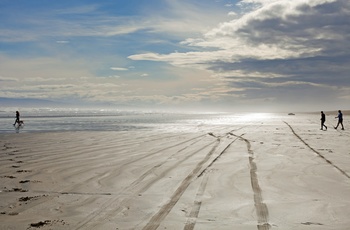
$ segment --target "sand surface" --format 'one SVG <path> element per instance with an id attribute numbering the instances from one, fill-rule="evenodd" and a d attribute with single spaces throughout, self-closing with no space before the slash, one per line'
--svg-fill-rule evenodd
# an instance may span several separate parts
<path id="1" fill-rule="evenodd" d="M 64 132 L 0 134 L 0 229 L 158 229 L 238 229 L 242 230 L 259 229 L 350 229 L 350 131 L 334 130 L 330 124 L 327 131 L 320 131 L 319 115 L 299 116 L 234 118 L 214 123 L 197 123 L 176 127 L 163 127 L 151 130 L 114 132 Z M 350 123 L 345 123 L 345 128 L 350 128 Z"/>

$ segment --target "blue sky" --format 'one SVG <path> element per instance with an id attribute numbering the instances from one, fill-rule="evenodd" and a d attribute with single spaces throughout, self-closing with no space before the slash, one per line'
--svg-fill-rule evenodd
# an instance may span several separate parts
<path id="1" fill-rule="evenodd" d="M 349 54 L 350 20 L 350 2 L 346 0 L 246 0 L 239 1 L 219 0 L 164 0 L 94 1 L 90 0 L 78 1 L 1 0 L 0 8 L 0 98 L 22 98 L 53 100 L 70 104 L 112 106 L 116 108 L 217 110 L 232 111 L 285 111 L 349 109 L 350 89 L 350 59 Z"/>

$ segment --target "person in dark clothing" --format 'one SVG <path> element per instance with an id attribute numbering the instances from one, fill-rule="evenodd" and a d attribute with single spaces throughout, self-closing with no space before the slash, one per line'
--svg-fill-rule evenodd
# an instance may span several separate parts
<path id="1" fill-rule="evenodd" d="M 20 115 L 18 111 L 16 111 L 16 119 L 14 124 L 12 125 L 16 125 L 17 122 L 19 125 L 21 124 L 20 119 Z"/>
<path id="2" fill-rule="evenodd" d="M 327 126 L 324 124 L 326 120 L 326 117 L 324 113 L 323 112 L 322 110 L 321 113 L 321 120 L 320 118 L 321 122 L 321 129 L 322 131 L 324 126 L 327 131 Z"/>
<path id="3" fill-rule="evenodd" d="M 338 122 L 336 127 L 334 128 L 337 129 L 339 125 L 340 123 L 342 127 L 342 130 L 344 130 L 343 121 L 343 115 L 341 111 L 342 110 L 338 110 L 338 116 L 334 118 L 338 118 Z"/>

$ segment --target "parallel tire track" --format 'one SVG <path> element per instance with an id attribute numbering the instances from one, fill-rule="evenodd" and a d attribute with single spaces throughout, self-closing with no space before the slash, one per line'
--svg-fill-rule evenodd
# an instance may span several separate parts
<path id="1" fill-rule="evenodd" d="M 198 216 L 202 202 L 202 197 L 204 193 L 207 183 L 209 176 L 204 174 L 227 150 L 237 139 L 237 138 L 233 140 L 219 153 L 217 157 L 210 162 L 206 168 L 202 169 L 203 166 L 209 159 L 213 154 L 218 146 L 222 137 L 218 137 L 211 133 L 208 134 L 216 138 L 217 143 L 205 157 L 202 161 L 198 163 L 194 170 L 186 177 L 170 199 L 169 202 L 162 206 L 160 210 L 154 215 L 143 229 L 144 230 L 153 230 L 157 229 L 165 218 L 170 212 L 187 188 L 192 182 L 194 178 L 195 179 L 204 176 L 204 177 L 201 183 L 194 202 L 194 205 L 184 227 L 185 230 L 190 230 L 194 229 Z M 199 173 L 201 169 L 201 173 Z"/>
<path id="2" fill-rule="evenodd" d="M 343 170 L 336 165 L 331 161 L 329 160 L 319 152 L 317 151 L 313 148 L 298 135 L 294 130 L 291 125 L 284 121 L 284 122 L 291 130 L 294 135 L 303 143 L 312 151 L 315 153 L 329 164 L 338 170 L 338 171 L 349 179 L 350 179 L 350 175 L 348 174 Z"/>
<path id="3" fill-rule="evenodd" d="M 121 205 L 125 203 L 133 197 L 125 198 L 121 198 L 120 196 L 114 197 L 112 193 L 83 193 L 75 192 L 75 185 L 70 185 L 65 187 L 61 188 L 57 191 L 32 191 L 30 192 L 39 193 L 51 194 L 55 196 L 46 197 L 46 199 L 38 200 L 35 204 L 31 205 L 31 208 L 53 199 L 56 197 L 55 195 L 71 195 L 106 196 L 110 196 L 111 198 L 101 205 L 101 207 L 96 211 L 89 214 L 87 218 L 80 222 L 78 224 L 75 228 L 78 229 L 90 226 L 92 220 L 100 218 L 105 218 L 100 215 L 110 214 L 110 212 L 106 213 L 106 209 L 116 203 L 116 202 Z M 158 177 L 144 183 L 143 184 L 143 180 L 149 175 L 157 168 L 167 161 L 163 161 L 147 171 L 132 183 L 128 186 L 121 192 L 122 196 L 126 193 L 138 194 L 138 193 L 143 191 L 149 187 L 159 179 Z M 123 168 L 132 163 L 151 157 L 164 151 L 170 149 L 180 146 L 185 146 L 177 152 L 179 153 L 183 151 L 187 148 L 200 140 L 208 134 L 202 134 L 174 144 L 169 145 L 150 153 L 146 155 L 130 161 L 123 164 Z M 166 171 L 168 171 L 174 168 L 179 164 L 200 151 L 208 147 L 217 141 L 216 140 L 209 143 L 202 148 L 198 150 L 193 152 L 188 156 L 178 162 L 173 166 Z M 13 152 L 13 147 L 9 147 L 5 143 L 2 151 L 9 151 L 10 148 Z M 91 180 L 98 180 L 99 175 L 95 177 L 89 179 Z M 113 209 L 117 214 L 120 210 L 122 208 Z M 21 211 L 25 210 L 25 206 L 21 206 Z M 88 152 L 94 152 L 95 150 L 94 148 Z M 111 147 L 110 146 L 103 148 L 107 149 Z M 35 154 L 34 156 L 39 156 L 39 154 Z M 116 169 L 121 171 L 121 168 Z M 94 147 L 98 150 L 100 148 Z M 58 154 L 54 154 L 55 157 Z M 3 153 L 2 155 L 0 157 L 3 157 Z M 46 155 L 50 156 L 49 154 Z"/>
<path id="4" fill-rule="evenodd" d="M 205 175 L 201 183 L 195 198 L 194 204 L 188 218 L 184 228 L 184 230 L 193 230 L 195 226 L 199 213 L 202 203 L 202 199 L 206 188 L 209 177 L 208 175 Z"/>
<path id="5" fill-rule="evenodd" d="M 154 169 L 161 167 L 167 160 L 161 162 L 156 165 L 148 170 L 128 186 L 122 190 L 120 194 L 125 194 L 129 193 L 132 194 L 125 198 L 121 198 L 118 196 L 112 198 L 108 200 L 102 204 L 100 209 L 90 214 L 85 220 L 81 221 L 75 229 L 80 229 L 88 227 L 90 229 L 97 226 L 90 226 L 92 220 L 100 218 L 105 218 L 106 215 L 113 212 L 113 215 L 115 215 L 123 209 L 124 205 L 129 202 L 133 197 L 133 193 L 136 197 L 140 193 L 141 193 L 147 190 L 150 186 L 163 177 L 163 175 L 175 168 L 180 164 L 187 160 L 190 157 L 196 154 L 216 142 L 214 149 L 218 145 L 218 141 L 211 142 L 175 163 L 174 165 L 164 171 L 161 175 L 147 181 L 144 181 L 146 177 L 153 173 Z M 193 141 L 198 142 L 194 140 L 206 135 L 202 135 L 197 137 L 162 149 L 152 153 L 153 155 L 162 151 L 163 150 L 168 149 L 179 146 L 188 142 Z M 117 208 L 110 210 L 107 208 L 109 207 L 118 202 Z M 184 150 L 188 146 L 178 151 L 179 152 Z M 108 213 L 105 210 L 109 210 Z"/>
<path id="6" fill-rule="evenodd" d="M 235 139 L 229 143 L 221 153 L 206 167 L 198 176 L 199 177 L 200 177 L 215 163 L 226 151 L 237 139 L 237 138 Z M 229 133 L 230 135 L 232 134 L 230 133 Z"/>
<path id="7" fill-rule="evenodd" d="M 251 144 L 248 139 L 243 138 L 242 136 L 238 136 L 232 133 L 229 133 L 232 135 L 242 140 L 246 143 L 249 156 L 250 174 L 251 180 L 251 184 L 254 194 L 254 200 L 256 211 L 256 212 L 258 219 L 258 224 L 257 226 L 258 230 L 267 230 L 271 228 L 271 226 L 269 223 L 269 212 L 267 206 L 263 201 L 262 195 L 262 191 L 260 187 L 257 175 L 257 166 L 254 160 L 254 153 L 251 148 Z"/>
<path id="8" fill-rule="evenodd" d="M 199 188 L 191 211 L 186 223 L 184 227 L 184 230 L 193 230 L 195 226 L 199 213 L 202 203 L 202 198 L 204 194 L 207 183 L 209 178 L 208 174 L 205 174 L 212 165 L 223 155 L 226 151 L 238 138 L 236 138 L 228 144 L 220 154 L 204 169 L 202 171 L 197 177 L 198 178 L 203 176 L 203 178 Z M 215 137 L 213 134 L 209 134 L 211 135 Z M 220 138 L 217 139 L 220 140 Z"/>
<path id="9" fill-rule="evenodd" d="M 219 140 L 209 152 L 196 166 L 189 175 L 185 178 L 166 204 L 162 206 L 158 212 L 153 216 L 143 229 L 144 230 L 154 230 L 158 228 L 161 223 L 170 212 L 175 205 L 186 190 L 203 166 L 210 158 L 215 151 L 219 144 Z"/>

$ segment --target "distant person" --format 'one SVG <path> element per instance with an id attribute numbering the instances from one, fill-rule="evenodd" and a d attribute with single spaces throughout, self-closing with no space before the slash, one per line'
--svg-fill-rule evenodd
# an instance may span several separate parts
<path id="1" fill-rule="evenodd" d="M 17 110 L 16 112 L 16 119 L 14 124 L 12 125 L 16 125 L 17 122 L 20 126 L 21 123 L 20 118 L 20 114 Z"/>
<path id="2" fill-rule="evenodd" d="M 342 130 L 344 130 L 343 121 L 343 115 L 341 111 L 342 110 L 338 110 L 338 116 L 334 118 L 338 118 L 338 122 L 336 127 L 334 128 L 337 129 L 339 125 L 340 123 L 342 127 Z"/>
<path id="3" fill-rule="evenodd" d="M 321 120 L 320 118 L 321 122 L 321 129 L 322 131 L 324 126 L 327 131 L 327 126 L 324 124 L 326 120 L 326 117 L 324 113 L 323 112 L 322 110 L 321 113 Z"/>

